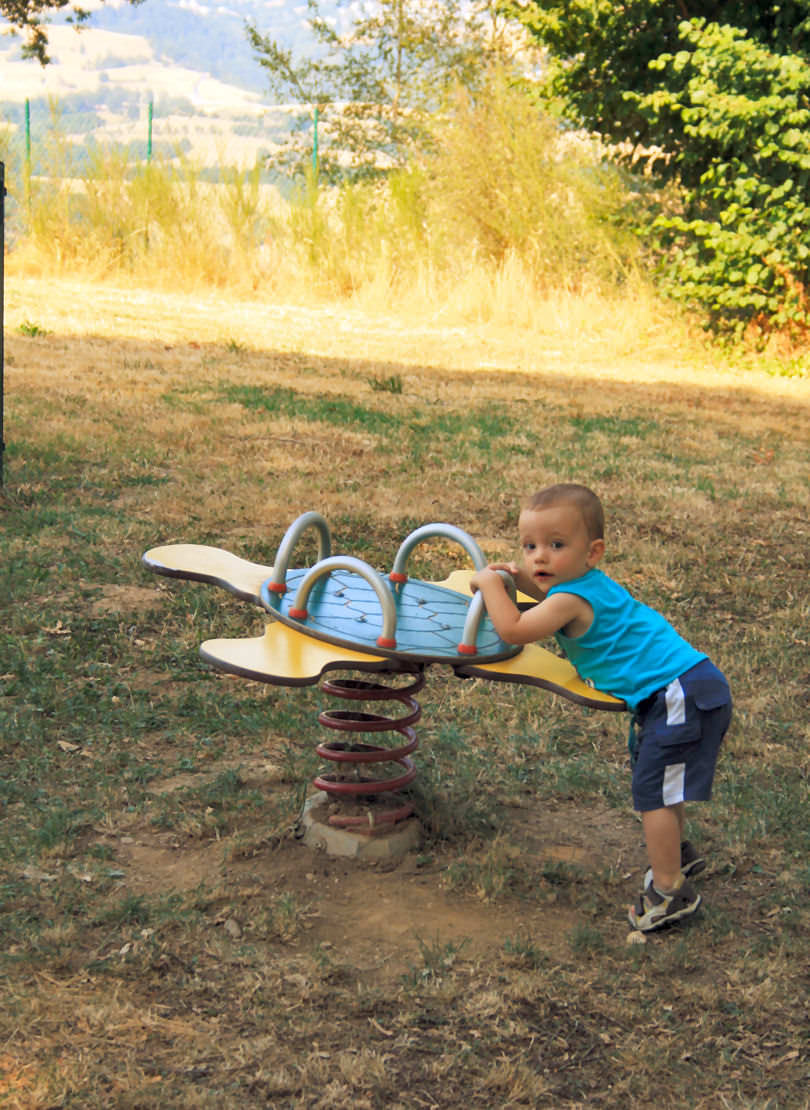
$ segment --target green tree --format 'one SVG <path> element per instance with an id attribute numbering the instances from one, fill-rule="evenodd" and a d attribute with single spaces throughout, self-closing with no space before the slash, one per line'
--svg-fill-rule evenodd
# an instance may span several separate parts
<path id="1" fill-rule="evenodd" d="M 679 186 L 680 210 L 660 216 L 654 228 L 662 235 L 665 283 L 673 294 L 707 309 L 715 323 L 738 330 L 749 326 L 809 329 L 810 318 L 806 291 L 810 285 L 810 262 L 805 233 L 810 211 L 810 0 L 761 4 L 735 2 L 695 4 L 685 0 L 631 0 L 619 6 L 603 0 L 527 0 L 519 5 L 522 20 L 552 53 L 547 82 L 569 119 L 624 145 L 624 157 L 645 160 L 658 177 Z"/>
<path id="2" fill-rule="evenodd" d="M 693 48 L 689 21 L 700 18 L 707 25 L 728 25 L 739 29 L 774 53 L 810 55 L 810 0 L 787 0 L 781 3 L 749 3 L 738 0 L 696 3 L 691 0 L 626 0 L 621 4 L 603 0 L 506 0 L 507 6 L 550 51 L 548 72 L 551 86 L 574 121 L 610 139 L 650 145 L 661 142 L 662 136 L 626 93 L 649 94 L 662 86 L 662 74 L 650 64 L 661 56 Z"/>
<path id="3" fill-rule="evenodd" d="M 810 65 L 798 55 L 776 55 L 738 29 L 696 21 L 681 30 L 688 49 L 659 56 L 650 67 L 662 76 L 662 88 L 642 96 L 629 96 L 659 135 L 670 134 L 671 169 L 677 173 L 683 189 L 683 213 L 658 217 L 657 224 L 666 246 L 674 250 L 674 264 L 667 268 L 667 283 L 674 294 L 707 307 L 715 321 L 740 329 L 753 322 L 765 328 L 806 328 L 810 322 L 806 292 L 810 276 L 810 249 L 806 230 L 810 223 Z"/>
<path id="4" fill-rule="evenodd" d="M 280 101 L 291 101 L 303 108 L 297 140 L 273 160 L 278 165 L 301 172 L 311 152 L 309 113 L 318 108 L 322 138 L 320 170 L 329 179 L 348 171 L 355 176 L 403 165 L 412 146 L 427 143 L 431 117 L 442 105 L 449 90 L 458 85 L 473 92 L 481 87 L 491 66 L 512 60 L 532 42 L 514 19 L 501 16 L 497 0 L 432 0 L 379 0 L 374 5 L 350 6 L 352 23 L 348 30 L 340 31 L 322 14 L 319 0 L 308 0 L 308 24 L 315 41 L 313 56 L 299 59 L 249 22 L 247 32 L 260 65 L 266 70 L 271 91 Z"/>
<path id="5" fill-rule="evenodd" d="M 68 21 L 80 26 L 90 18 L 90 12 L 70 0 L 0 0 L 0 15 L 14 30 L 24 33 L 23 56 L 35 58 L 43 65 L 49 64 L 50 58 L 47 53 L 48 37 L 44 24 L 51 12 L 64 11 L 69 12 Z M 138 4 L 144 0 L 128 0 L 129 3 Z"/>

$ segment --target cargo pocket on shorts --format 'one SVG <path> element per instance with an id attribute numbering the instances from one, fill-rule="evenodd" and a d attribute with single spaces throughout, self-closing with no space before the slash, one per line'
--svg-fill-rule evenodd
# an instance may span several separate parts
<path id="1" fill-rule="evenodd" d="M 665 692 L 667 711 L 666 727 L 660 732 L 660 743 L 664 746 L 685 745 L 699 741 L 704 733 L 704 714 L 725 708 L 730 717 L 730 700 L 728 687 L 723 679 L 707 677 L 693 679 L 688 684 L 688 691 L 684 691 L 679 679 L 668 686 Z"/>
<path id="2" fill-rule="evenodd" d="M 724 681 L 712 678 L 698 680 L 694 683 L 690 693 L 699 712 L 704 718 L 707 733 L 714 734 L 719 730 L 719 737 L 723 738 L 731 720 L 732 705 L 729 687 Z"/>
<path id="3" fill-rule="evenodd" d="M 693 699 L 698 711 L 711 711 L 730 704 L 730 695 L 728 686 L 723 680 L 712 678 L 693 680 L 689 690 L 689 696 Z"/>

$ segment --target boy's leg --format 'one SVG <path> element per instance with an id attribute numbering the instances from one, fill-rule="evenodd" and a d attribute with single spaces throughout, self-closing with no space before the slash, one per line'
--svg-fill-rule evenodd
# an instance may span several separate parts
<path id="1" fill-rule="evenodd" d="M 653 875 L 653 884 L 660 891 L 670 891 L 676 888 L 681 878 L 681 844 L 683 839 L 684 817 L 684 806 L 682 802 L 677 804 L 643 812 L 642 821 L 649 862 Z"/>
<path id="2" fill-rule="evenodd" d="M 701 904 L 701 896 L 684 876 L 681 865 L 683 818 L 683 802 L 642 812 L 642 819 L 651 867 L 645 878 L 644 888 L 635 904 L 627 909 L 631 925 L 642 932 L 648 932 L 693 914 Z"/>
<path id="3" fill-rule="evenodd" d="M 683 842 L 684 800 L 709 801 L 717 754 L 731 716 L 731 702 L 725 677 L 706 659 L 657 694 L 640 716 L 638 740 L 633 753 L 633 802 L 641 814 L 651 868 L 644 878 L 644 889 L 628 915 L 633 928 L 646 932 L 693 914 L 701 904 L 701 898 L 686 876 L 701 869 L 704 860 Z M 693 858 L 682 858 L 687 847 Z"/>

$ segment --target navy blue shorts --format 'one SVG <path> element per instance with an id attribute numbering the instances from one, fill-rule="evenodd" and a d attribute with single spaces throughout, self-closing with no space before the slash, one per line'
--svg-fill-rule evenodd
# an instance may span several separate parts
<path id="1" fill-rule="evenodd" d="M 729 686 L 722 673 L 707 658 L 642 702 L 637 708 L 634 720 L 637 730 L 636 741 L 631 752 L 633 804 L 637 811 L 644 812 L 688 801 L 705 801 L 710 800 L 715 767 L 720 746 L 730 723 L 732 704 Z"/>

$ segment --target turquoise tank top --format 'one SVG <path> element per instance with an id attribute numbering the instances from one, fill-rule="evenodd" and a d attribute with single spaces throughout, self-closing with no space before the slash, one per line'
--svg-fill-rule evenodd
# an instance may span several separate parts
<path id="1" fill-rule="evenodd" d="M 682 638 L 661 614 L 635 599 L 629 592 L 598 569 L 592 569 L 579 578 L 551 587 L 547 594 L 568 593 L 583 598 L 592 606 L 594 617 L 591 626 L 582 636 L 571 638 L 558 631 L 555 638 L 567 657 L 584 680 L 598 689 L 623 699 L 632 710 L 649 695 L 662 688 L 706 657 Z"/>

